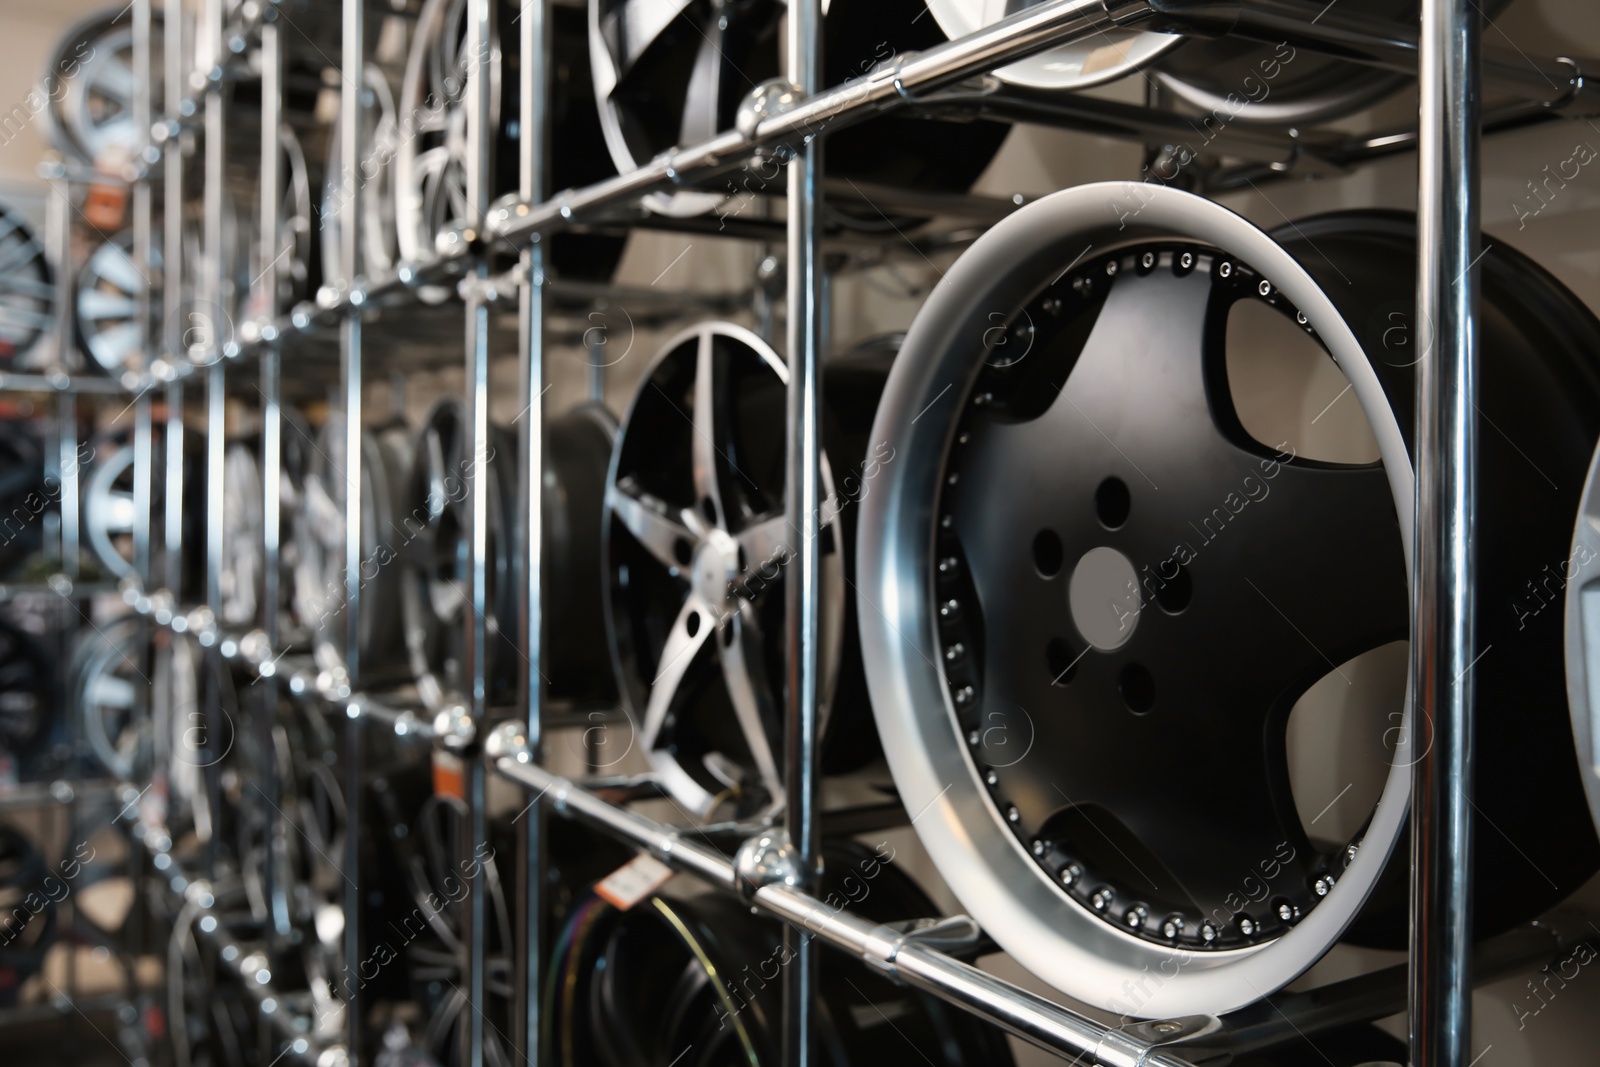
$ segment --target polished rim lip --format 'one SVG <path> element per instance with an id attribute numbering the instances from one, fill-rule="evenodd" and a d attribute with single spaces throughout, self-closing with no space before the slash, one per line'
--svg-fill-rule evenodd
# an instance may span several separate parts
<path id="1" fill-rule="evenodd" d="M 635 392 L 613 438 L 613 449 L 607 472 L 601 528 L 601 553 L 604 588 L 602 603 L 609 651 L 618 687 L 619 701 L 635 738 L 642 728 L 645 709 L 634 707 L 628 683 L 628 673 L 617 638 L 618 626 L 612 605 L 614 584 L 611 565 L 611 529 L 614 522 L 609 493 L 617 483 L 623 442 L 641 396 L 660 364 L 680 347 L 708 332 L 732 338 L 757 352 L 787 388 L 790 379 L 787 365 L 768 342 L 746 327 L 723 321 L 707 321 L 688 326 L 664 342 L 638 381 Z M 827 608 L 828 590 L 823 588 L 821 671 L 817 732 L 819 738 L 825 735 L 840 662 L 845 594 L 841 583 L 831 611 Z M 666 749 L 648 748 L 643 753 L 665 788 L 687 807 L 705 817 L 713 799 Z M 826 454 L 819 455 L 823 501 L 833 496 L 835 488 Z M 835 518 L 836 555 L 842 576 L 845 547 Z M 763 814 L 775 814 L 783 809 L 785 797 L 777 796 Z"/>
<path id="2" fill-rule="evenodd" d="M 1595 824 L 1600 828 L 1600 774 L 1595 746 L 1598 730 L 1595 715 L 1600 709 L 1600 672 L 1592 670 L 1588 657 L 1590 645 L 1600 644 L 1600 613 L 1586 620 L 1584 606 L 1586 588 L 1594 584 L 1593 572 L 1587 575 L 1575 574 L 1567 583 L 1565 595 L 1565 640 L 1567 685 L 1571 720 L 1580 774 Z M 1597 449 L 1589 470 L 1578 512 L 1567 567 L 1571 568 L 1581 553 L 1588 552 L 1590 557 L 1579 566 L 1585 566 L 1600 558 L 1600 448 Z"/>
<path id="3" fill-rule="evenodd" d="M 1370 107 L 1399 91 L 1409 80 L 1406 76 L 1356 66 L 1353 83 L 1345 87 L 1320 92 L 1314 91 L 1300 98 L 1275 103 L 1246 101 L 1241 105 L 1230 103 L 1229 95 L 1196 84 L 1168 71 L 1158 70 L 1152 73 L 1160 85 L 1188 104 L 1207 113 L 1228 113 L 1233 121 L 1265 125 L 1292 125 L 1329 121 Z"/>
<path id="4" fill-rule="evenodd" d="M 1184 36 L 1136 30 L 1123 32 L 1134 41 L 1127 50 L 1137 55 L 1092 74 L 1064 74 L 1047 70 L 1053 57 L 1072 54 L 1086 54 L 1106 45 L 1087 41 L 1056 47 L 1001 68 L 994 72 L 1001 80 L 1010 84 L 1049 90 L 1070 90 L 1087 88 L 1118 80 L 1148 65 L 1184 41 Z M 926 0 L 927 6 L 947 38 L 956 39 L 974 33 L 995 21 L 974 13 L 974 0 Z"/>
<path id="5" fill-rule="evenodd" d="M 1401 741 L 1361 848 L 1332 891 L 1296 927 L 1274 941 L 1243 949 L 1198 952 L 1159 946 L 1121 931 L 1062 894 L 1013 834 L 989 799 L 959 728 L 947 689 L 931 654 L 937 637 L 930 576 L 934 554 L 933 504 L 961 402 L 983 362 L 983 346 L 953 343 L 951 338 L 982 338 L 991 308 L 1014 314 L 1067 260 L 1142 239 L 1188 237 L 1227 251 L 1264 273 L 1307 318 L 1345 373 L 1375 433 L 1396 506 L 1408 568 L 1412 557 L 1413 472 L 1402 436 L 1370 361 L 1326 294 L 1285 250 L 1243 217 L 1203 198 L 1155 184 L 1107 181 L 1050 194 L 985 232 L 938 283 L 909 331 L 878 411 L 873 437 L 890 443 L 906 461 L 889 466 L 882 490 L 865 498 L 858 543 L 859 617 L 870 695 L 891 771 L 922 842 L 957 898 L 1006 951 L 1032 972 L 1075 999 L 1107 1010 L 1143 1018 L 1226 1012 L 1262 998 L 1293 980 L 1336 943 L 1373 887 L 1405 826 L 1410 787 L 1410 679 Z M 1129 1008 L 1128 982 L 1150 994 Z"/>

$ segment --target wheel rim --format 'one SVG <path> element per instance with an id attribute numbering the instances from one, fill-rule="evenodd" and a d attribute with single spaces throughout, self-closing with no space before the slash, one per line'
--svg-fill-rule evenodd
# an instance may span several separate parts
<path id="1" fill-rule="evenodd" d="M 140 365 L 145 337 L 155 335 L 155 310 L 160 298 L 152 300 L 148 319 L 141 326 L 137 309 L 144 282 L 132 256 L 132 234 L 126 231 L 98 245 L 80 273 L 77 285 L 77 325 L 80 341 L 98 368 L 114 375 Z M 152 256 L 158 269 L 160 265 L 159 251 Z"/>
<path id="2" fill-rule="evenodd" d="M 40 339 L 53 328 L 54 291 L 49 263 L 43 246 L 21 213 L 8 205 L 0 204 L 0 362 L 17 361 L 29 354 Z"/>
<path id="3" fill-rule="evenodd" d="M 22 631 L 0 622 L 0 748 L 19 756 L 27 753 L 45 736 L 47 714 L 53 703 L 51 678 L 53 667 L 40 647 Z"/>
<path id="4" fill-rule="evenodd" d="M 780 75 L 782 3 L 714 0 L 589 0 L 590 61 L 606 147 L 619 171 L 629 171 L 676 147 L 702 143 L 735 126 L 738 109 L 746 95 Z M 832 177 L 933 191 L 966 192 L 998 150 L 1008 128 L 989 121 L 954 123 L 886 116 L 835 131 L 829 139 L 828 172 Z M 937 26 L 923 21 L 921 0 L 837 0 L 824 6 L 824 81 L 832 85 L 861 77 L 894 55 L 922 50 L 943 42 Z M 704 214 L 728 202 L 726 217 L 742 214 L 748 201 L 770 187 L 770 176 L 748 175 L 728 181 L 727 192 L 690 191 L 652 194 L 645 203 L 657 213 L 679 217 Z M 829 207 L 829 221 L 859 230 L 888 233 L 926 220 L 887 217 L 869 200 L 860 208 Z"/>
<path id="5" fill-rule="evenodd" d="M 1328 121 L 1362 110 L 1397 92 L 1412 81 L 1407 75 L 1377 70 L 1291 48 L 1285 57 L 1282 44 L 1275 50 L 1237 38 L 1192 39 L 1161 60 L 1153 74 L 1156 81 L 1182 101 L 1225 122 L 1236 121 L 1266 125 L 1303 125 Z M 1418 10 L 1414 0 L 1360 0 L 1342 12 L 1415 25 Z M 1486 17 L 1493 18 L 1510 0 L 1491 0 L 1482 5 Z"/>
<path id="6" fill-rule="evenodd" d="M 421 116 L 411 136 L 401 139 L 395 161 L 395 195 L 398 247 L 403 259 L 415 262 L 436 259 L 435 239 L 450 223 L 466 217 L 465 156 L 468 117 L 461 98 L 465 90 L 466 0 L 428 0 L 420 17 L 401 88 L 404 114 Z M 492 129 L 498 130 L 502 106 L 501 53 L 497 39 L 490 44 L 489 68 Z M 447 101 L 442 109 L 429 108 L 429 101 Z"/>
<path id="7" fill-rule="evenodd" d="M 1183 41 L 1183 37 L 1155 32 L 1101 31 L 1085 41 L 1055 48 L 994 71 L 1002 80 L 1014 84 L 1045 89 L 1073 90 L 1086 88 L 1122 78 L 1168 52 Z M 928 6 L 943 32 L 951 39 L 967 36 L 1017 11 L 1036 5 L 1043 0 L 1014 0 L 1001 4 L 976 0 L 929 0 Z"/>
<path id="8" fill-rule="evenodd" d="M 124 619 L 80 640 L 70 672 L 80 722 L 92 752 L 111 776 L 124 781 L 140 780 L 147 772 L 153 737 L 150 719 L 137 714 L 135 691 L 140 649 L 137 639 L 140 623 L 133 619 Z"/>
<path id="9" fill-rule="evenodd" d="M 606 500 L 607 623 L 618 681 L 641 748 L 676 799 L 689 811 L 706 816 L 724 791 L 740 796 L 739 807 L 775 813 L 783 804 L 780 755 L 782 570 L 790 539 L 782 509 L 782 401 L 788 371 L 774 351 L 747 329 L 707 322 L 680 334 L 665 346 L 632 402 L 613 455 Z M 836 505 L 824 508 L 822 571 L 822 732 L 839 659 L 843 606 L 843 567 Z M 834 501 L 832 473 L 824 456 L 821 475 L 824 500 Z M 677 441 L 688 454 L 663 458 L 663 441 Z"/>
<path id="10" fill-rule="evenodd" d="M 54 96 L 48 111 L 55 145 L 80 162 L 92 164 L 122 156 L 129 163 L 143 140 L 135 125 L 132 28 L 121 8 L 112 13 L 100 12 L 78 23 L 62 37 L 52 57 L 49 73 L 55 77 L 70 66 L 77 66 L 73 76 L 61 79 L 66 91 Z M 153 54 L 161 56 L 163 24 L 157 13 L 151 25 Z M 163 89 L 160 78 L 155 79 L 151 114 L 160 114 Z"/>
<path id="11" fill-rule="evenodd" d="M 237 441 L 228 447 L 224 461 L 223 555 L 218 579 L 221 595 L 221 621 L 228 626 L 252 626 L 259 622 L 259 592 L 264 571 L 262 556 L 263 502 L 261 475 L 252 446 Z"/>
<path id="12" fill-rule="evenodd" d="M 1401 830 L 1409 785 L 1409 734 L 1404 735 L 1359 851 L 1324 898 L 1275 941 L 1207 951 L 1152 943 L 1113 924 L 1060 888 L 991 797 L 983 735 L 970 747 L 961 700 L 983 704 L 932 664 L 935 651 L 950 653 L 939 632 L 931 503 L 940 492 L 941 465 L 891 466 L 886 487 L 864 501 L 861 571 L 862 634 L 872 694 L 886 753 L 909 810 L 927 809 L 916 828 L 953 889 L 1006 950 L 1068 994 L 1104 1008 L 1142 1016 L 1218 1012 L 1250 1002 L 1292 980 L 1338 938 L 1377 879 Z M 1400 516 L 1399 538 L 1409 559 L 1411 472 L 1403 441 L 1379 382 L 1349 327 L 1310 275 L 1265 235 L 1224 208 L 1174 190 L 1122 182 L 1070 189 L 990 231 L 947 277 L 951 300 L 926 306 L 911 330 L 873 432 L 907 456 L 947 456 L 954 414 L 988 354 L 981 349 L 955 352 L 947 337 L 981 336 L 996 324 L 988 310 L 1003 307 L 998 320 L 1007 321 L 1051 278 L 1088 242 L 1104 247 L 1145 234 L 1175 235 L 1225 250 L 1270 278 L 1273 294 L 1300 312 L 1344 370 L 1379 443 L 1384 483 Z M 1164 962 L 1176 973 L 1131 1013 L 1122 982 Z M 1136 226 L 1119 232 L 1118 203 L 1140 206 Z M 1174 262 L 1158 261 L 1154 272 L 1178 285 Z M 939 417 L 912 422 L 930 403 Z M 1171 967 L 1178 951 L 1188 953 L 1181 968 Z M 1140 917 L 1159 926 L 1162 914 Z M 1192 263 L 1196 285 L 1206 279 Z M 936 395 L 949 386 L 956 399 Z"/>
<path id="13" fill-rule="evenodd" d="M 400 145 L 397 111 L 389 81 L 382 69 L 369 63 L 363 69 L 370 98 L 363 94 L 359 142 L 361 146 L 359 173 L 349 179 L 361 187 L 361 214 L 363 231 L 357 275 L 378 279 L 392 271 L 398 259 L 397 228 L 395 217 L 393 161 Z M 341 159 L 340 119 L 335 118 L 329 137 L 329 149 L 321 206 L 323 277 L 328 280 L 343 279 L 342 246 L 344 211 L 341 200 L 350 194 L 340 176 L 345 174 Z M 375 173 L 366 174 L 370 164 Z"/>
<path id="14" fill-rule="evenodd" d="M 401 605 L 411 672 L 424 705 L 435 710 L 466 692 L 470 679 L 465 677 L 465 613 L 472 610 L 468 490 L 487 492 L 487 595 L 484 621 L 486 640 L 484 668 L 490 700 L 507 695 L 515 687 L 514 662 L 509 650 L 519 647 L 516 635 L 500 628 L 511 625 L 516 613 L 509 601 L 512 584 L 506 540 L 509 487 L 504 484 L 504 465 L 494 463 L 495 455 L 512 447 L 498 428 L 491 430 L 491 453 L 480 462 L 471 457 L 465 406 L 450 398 L 435 405 L 418 437 L 399 554 L 405 563 Z"/>

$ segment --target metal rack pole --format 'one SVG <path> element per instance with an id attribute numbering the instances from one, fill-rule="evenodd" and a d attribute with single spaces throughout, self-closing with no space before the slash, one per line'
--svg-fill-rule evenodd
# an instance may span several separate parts
<path id="1" fill-rule="evenodd" d="M 205 548 L 206 554 L 205 603 L 213 618 L 221 618 L 221 576 L 223 548 L 226 370 L 221 354 L 224 307 L 229 263 L 223 245 L 226 117 L 219 66 L 223 50 L 223 0 L 206 0 L 202 30 L 212 66 L 203 72 L 209 88 L 205 96 L 203 222 L 204 244 L 200 291 L 205 305 L 200 309 L 204 361 L 208 366 L 206 379 Z M 215 745 L 230 728 L 223 723 L 227 712 L 221 705 L 223 661 L 214 642 L 205 649 L 203 764 L 212 831 L 207 840 L 207 877 L 216 879 L 221 852 L 219 817 L 222 803 L 221 775 Z"/>
<path id="2" fill-rule="evenodd" d="M 823 318 L 823 272 L 821 260 L 821 214 L 824 141 L 819 133 L 795 141 L 787 175 L 788 303 L 787 341 L 788 361 L 786 508 L 790 533 L 797 541 L 785 585 L 787 679 L 785 824 L 801 890 L 814 891 L 820 872 L 818 741 L 820 598 L 820 364 Z M 783 938 L 794 959 L 784 973 L 784 1026 L 783 1061 L 786 1067 L 810 1067 L 816 1058 L 812 1037 L 818 959 L 815 944 L 798 929 L 786 925 Z M 788 6 L 786 62 L 787 78 L 806 97 L 822 87 L 821 0 L 795 0 Z"/>
<path id="3" fill-rule="evenodd" d="M 344 656 L 348 682 L 353 692 L 360 678 L 361 545 L 362 541 L 362 303 L 352 298 L 342 318 L 340 339 L 344 442 L 345 615 Z M 343 192 L 340 261 L 345 281 L 354 289 L 359 269 L 361 201 L 360 164 L 361 96 L 364 84 L 364 0 L 343 0 L 339 156 Z M 362 903 L 359 885 L 360 833 L 347 833 L 345 842 L 343 940 L 345 975 L 341 983 L 347 1016 L 345 1043 L 350 1067 L 358 1067 L 363 1051 L 361 1040 L 361 999 L 356 986 L 361 962 L 360 916 Z M 348 714 L 345 726 L 345 780 L 359 808 L 362 768 L 362 725 L 357 716 Z"/>
<path id="4" fill-rule="evenodd" d="M 490 76 L 490 51 L 493 38 L 492 0 L 467 0 L 467 57 L 465 180 L 466 213 L 463 238 L 477 250 L 467 278 L 464 369 L 471 448 L 466 488 L 470 608 L 465 614 L 464 672 L 469 690 L 465 697 L 465 711 L 474 727 L 482 730 L 487 710 L 487 634 L 488 570 L 489 494 L 487 490 L 489 342 L 490 317 L 486 290 L 491 267 L 481 240 L 493 186 L 492 80 Z M 477 871 L 470 880 L 461 965 L 466 982 L 467 1006 L 462 1012 L 461 1051 L 463 1064 L 480 1064 L 483 1058 L 485 1017 L 487 893 L 483 892 L 483 872 L 470 864 L 472 851 L 487 838 L 486 772 L 481 760 L 469 757 L 462 777 L 469 829 L 462 841 L 462 869 Z"/>
<path id="5" fill-rule="evenodd" d="M 251 301 L 259 316 L 253 327 L 270 332 L 278 314 L 280 206 L 282 201 L 279 132 L 282 121 L 282 60 L 279 22 L 270 18 L 260 29 L 261 102 L 260 219 L 264 265 L 257 269 Z M 258 622 L 269 649 L 276 649 L 279 641 L 281 444 L 280 351 L 270 336 L 259 365 L 261 401 L 262 563 Z M 258 787 L 267 860 L 263 872 L 263 889 L 268 907 L 267 939 L 269 955 L 274 959 L 291 932 L 287 892 L 279 877 L 284 844 L 279 816 L 281 791 L 273 741 L 279 691 L 276 684 L 259 686 L 256 729 L 267 764 Z"/>
<path id="6" fill-rule="evenodd" d="M 543 707 L 543 620 L 542 579 L 543 445 L 545 358 L 544 246 L 537 240 L 522 250 L 519 322 L 520 394 L 525 410 L 519 422 L 520 479 L 518 485 L 516 542 L 522 547 L 518 603 L 520 630 L 525 637 L 525 660 L 519 668 L 519 694 L 529 746 L 535 754 L 541 751 Z M 516 1015 L 512 1038 L 523 1051 L 523 1063 L 535 1067 L 540 1059 L 542 1033 L 540 980 L 544 957 L 543 919 L 544 817 L 537 804 L 523 816 L 520 892 L 516 895 L 520 958 L 516 960 L 515 990 L 522 1008 Z M 551 45 L 550 6 L 547 0 L 534 0 L 524 6 L 521 21 L 521 110 L 523 125 L 519 166 L 519 194 L 524 201 L 540 202 L 548 195 L 549 153 L 551 141 L 549 100 Z"/>
<path id="7" fill-rule="evenodd" d="M 1417 303 L 1420 352 L 1416 397 L 1416 535 L 1414 559 L 1413 736 L 1420 751 L 1412 772 L 1411 1058 L 1416 1067 L 1466 1067 L 1470 1058 L 1473 819 L 1474 580 L 1477 471 L 1477 261 L 1479 257 L 1479 11 L 1471 0 L 1423 0 L 1420 38 Z"/>

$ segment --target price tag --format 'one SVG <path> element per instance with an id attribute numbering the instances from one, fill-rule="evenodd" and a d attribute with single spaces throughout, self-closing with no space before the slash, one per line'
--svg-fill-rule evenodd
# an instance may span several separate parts
<path id="1" fill-rule="evenodd" d="M 672 869 L 647 853 L 641 853 L 597 884 L 596 893 L 603 899 L 620 910 L 627 910 L 651 894 L 669 879 L 673 873 Z"/>
<path id="2" fill-rule="evenodd" d="M 436 750 L 432 755 L 432 775 L 435 794 L 465 800 L 465 764 L 458 756 Z"/>
<path id="3" fill-rule="evenodd" d="M 122 228 L 126 217 L 129 190 L 125 184 L 118 182 L 96 182 L 89 186 L 83 209 L 84 216 L 91 225 L 103 231 L 114 232 Z"/>

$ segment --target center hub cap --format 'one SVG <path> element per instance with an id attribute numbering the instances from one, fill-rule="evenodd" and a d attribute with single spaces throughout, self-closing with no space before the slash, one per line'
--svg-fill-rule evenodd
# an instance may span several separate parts
<path id="1" fill-rule="evenodd" d="M 1137 625 L 1141 604 L 1137 583 L 1137 573 L 1131 561 L 1117 549 L 1101 546 L 1086 552 L 1075 568 L 1069 583 L 1068 598 L 1073 621 L 1083 638 L 1096 649 L 1109 651 L 1119 648 L 1130 639 Z"/>
<path id="2" fill-rule="evenodd" d="M 696 593 L 706 604 L 719 605 L 734 598 L 729 584 L 738 577 L 738 546 L 732 536 L 720 528 L 712 528 L 694 554 L 691 583 Z"/>

